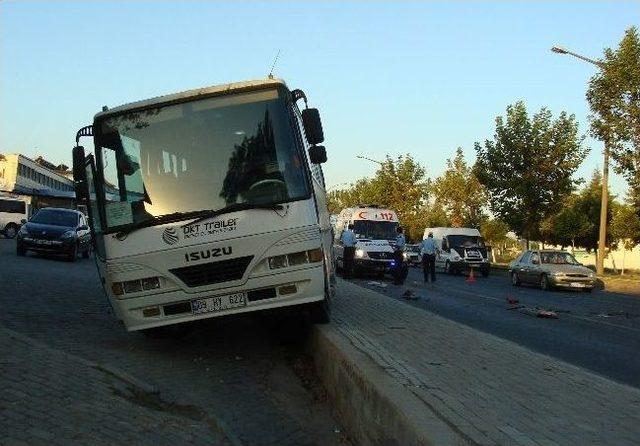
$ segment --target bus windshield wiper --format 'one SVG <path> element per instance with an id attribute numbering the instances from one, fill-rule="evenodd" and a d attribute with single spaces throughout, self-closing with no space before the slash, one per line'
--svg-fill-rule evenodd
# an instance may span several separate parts
<path id="1" fill-rule="evenodd" d="M 150 227 L 165 223 L 177 222 L 198 216 L 201 211 L 191 211 L 189 212 L 175 212 L 170 214 L 166 214 L 158 216 L 151 216 L 151 218 L 141 221 L 124 228 L 116 233 L 116 238 L 120 239 L 132 232 L 141 228 Z"/>
<path id="2" fill-rule="evenodd" d="M 183 224 L 182 227 L 189 226 L 207 219 L 213 218 L 223 214 L 246 210 L 253 209 L 282 210 L 284 207 L 280 204 L 240 203 L 235 203 L 218 210 L 206 210 L 196 211 L 196 215 L 190 215 L 196 219 L 188 223 Z"/>

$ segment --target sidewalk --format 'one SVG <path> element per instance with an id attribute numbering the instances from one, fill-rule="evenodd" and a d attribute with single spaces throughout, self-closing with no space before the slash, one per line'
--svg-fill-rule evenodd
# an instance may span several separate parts
<path id="1" fill-rule="evenodd" d="M 214 420 L 207 419 L 197 408 L 176 405 L 161 400 L 149 386 L 120 372 L 50 348 L 14 332 L 0 327 L 0 430 L 0 446 L 35 445 L 104 445 L 125 444 L 148 445 L 224 445 L 231 444 L 217 427 Z"/>
<path id="2" fill-rule="evenodd" d="M 487 445 L 640 445 L 640 390 L 617 383 L 561 361 L 533 352 L 513 343 L 470 328 L 345 281 L 339 280 L 338 293 L 333 305 L 333 319 L 338 330 L 356 347 L 367 355 L 391 377 L 424 403 L 424 413 L 434 413 L 470 444 Z"/>

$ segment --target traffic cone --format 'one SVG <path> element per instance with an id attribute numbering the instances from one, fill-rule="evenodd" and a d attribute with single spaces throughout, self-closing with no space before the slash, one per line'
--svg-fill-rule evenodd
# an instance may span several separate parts
<path id="1" fill-rule="evenodd" d="M 471 266 L 469 276 L 467 277 L 466 282 L 470 283 L 474 283 L 476 280 L 474 276 L 474 270 Z"/>

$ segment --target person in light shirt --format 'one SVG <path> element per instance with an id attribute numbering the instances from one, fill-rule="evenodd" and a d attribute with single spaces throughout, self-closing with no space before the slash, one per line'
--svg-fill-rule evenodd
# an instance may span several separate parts
<path id="1" fill-rule="evenodd" d="M 353 231 L 354 225 L 349 223 L 348 229 L 344 230 L 341 236 L 341 242 L 344 248 L 343 253 L 344 274 L 343 278 L 347 279 L 351 278 L 353 270 L 354 259 L 355 251 L 355 246 L 357 242 L 357 239 Z"/>
<path id="2" fill-rule="evenodd" d="M 402 227 L 398 226 L 396 230 L 397 234 L 396 239 L 396 243 L 394 249 L 394 259 L 395 265 L 393 273 L 394 273 L 394 282 L 397 284 L 402 284 L 405 280 L 401 277 L 402 275 L 404 266 L 404 251 L 406 243 L 404 232 Z"/>
<path id="3" fill-rule="evenodd" d="M 433 233 L 429 232 L 428 237 L 421 242 L 421 253 L 423 266 L 424 280 L 425 283 L 428 282 L 430 275 L 431 283 L 435 282 L 436 278 L 435 271 L 435 257 L 439 250 L 437 246 L 436 242 L 433 237 Z"/>

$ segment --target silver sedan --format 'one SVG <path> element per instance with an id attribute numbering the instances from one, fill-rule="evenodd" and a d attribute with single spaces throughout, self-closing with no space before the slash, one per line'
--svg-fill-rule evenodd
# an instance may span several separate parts
<path id="1" fill-rule="evenodd" d="M 559 250 L 527 250 L 509 264 L 509 272 L 512 284 L 518 286 L 525 283 L 537 285 L 545 291 L 554 287 L 583 290 L 590 293 L 596 284 L 596 277 L 594 272 L 577 261 L 570 253 Z"/>

